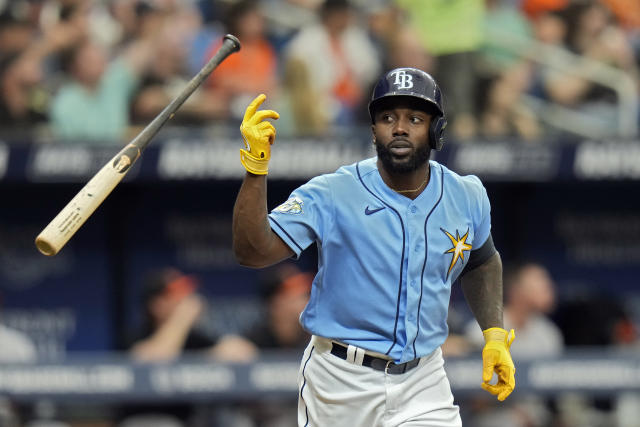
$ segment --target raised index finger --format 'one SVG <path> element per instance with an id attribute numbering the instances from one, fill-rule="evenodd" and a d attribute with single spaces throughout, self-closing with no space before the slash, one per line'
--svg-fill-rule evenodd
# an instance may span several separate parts
<path id="1" fill-rule="evenodd" d="M 263 103 L 266 98 L 266 94 L 260 94 L 249 104 L 245 111 L 243 121 L 248 121 L 256 112 L 259 106 Z"/>

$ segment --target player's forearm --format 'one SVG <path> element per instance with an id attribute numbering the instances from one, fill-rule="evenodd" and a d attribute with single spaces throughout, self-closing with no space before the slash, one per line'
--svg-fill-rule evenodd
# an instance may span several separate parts
<path id="1" fill-rule="evenodd" d="M 466 273 L 461 279 L 463 292 L 468 304 L 478 323 L 483 330 L 493 327 L 503 327 L 503 295 L 502 272 L 502 264 L 500 256 L 496 253 L 484 263 L 476 268 Z"/>
<path id="2" fill-rule="evenodd" d="M 268 218 L 266 178 L 268 171 L 268 164 L 271 154 L 271 146 L 275 139 L 275 127 L 265 119 L 279 119 L 279 114 L 272 110 L 258 110 L 259 106 L 265 101 L 266 95 L 260 94 L 247 107 L 240 129 L 244 140 L 245 148 L 240 150 L 240 161 L 247 171 L 234 206 L 233 219 L 233 248 L 237 261 L 242 265 L 249 267 L 260 268 L 272 265 L 293 255 L 293 251 L 272 231 Z"/>
<path id="3" fill-rule="evenodd" d="M 249 267 L 262 267 L 269 253 L 273 238 L 271 228 L 267 218 L 266 185 L 266 175 L 256 175 L 247 173 L 244 179 L 235 203 L 233 213 L 233 251 L 239 263 Z"/>

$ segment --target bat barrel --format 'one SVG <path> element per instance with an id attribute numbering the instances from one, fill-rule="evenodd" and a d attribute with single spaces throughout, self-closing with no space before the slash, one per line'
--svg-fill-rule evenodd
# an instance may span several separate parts
<path id="1" fill-rule="evenodd" d="M 43 254 L 49 256 L 51 256 L 56 255 L 59 249 L 57 249 L 50 244 L 44 236 L 39 235 L 36 239 L 35 243 L 38 250 Z"/>
<path id="2" fill-rule="evenodd" d="M 50 256 L 56 255 L 75 233 L 93 213 L 123 178 L 126 174 L 130 165 L 134 162 L 136 158 L 131 159 L 125 154 L 131 152 L 130 145 L 119 153 L 97 173 L 91 179 L 41 232 L 36 238 L 35 243 L 38 250 L 45 255 Z M 126 156 L 127 160 L 123 161 Z"/>

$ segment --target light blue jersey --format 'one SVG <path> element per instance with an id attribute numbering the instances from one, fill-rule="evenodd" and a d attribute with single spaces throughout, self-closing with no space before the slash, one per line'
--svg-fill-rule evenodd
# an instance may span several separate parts
<path id="1" fill-rule="evenodd" d="M 383 182 L 376 165 L 376 157 L 340 168 L 334 173 L 316 177 L 294 191 L 286 202 L 274 209 L 269 215 L 271 227 L 298 255 L 313 242 L 317 242 L 319 261 L 310 299 L 301 316 L 301 324 L 310 333 L 391 356 L 398 364 L 429 354 L 444 342 L 448 333 L 446 321 L 450 297 L 451 285 L 462 271 L 472 249 L 480 248 L 490 234 L 490 206 L 486 191 L 476 176 L 461 177 L 437 162 L 430 161 L 430 180 L 425 190 L 414 200 L 396 193 Z"/>

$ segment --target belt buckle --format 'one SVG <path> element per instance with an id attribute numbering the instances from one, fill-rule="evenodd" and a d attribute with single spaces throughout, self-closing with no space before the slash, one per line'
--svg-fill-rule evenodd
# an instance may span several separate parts
<path id="1" fill-rule="evenodd" d="M 393 364 L 393 361 L 392 360 L 388 360 L 386 363 L 385 368 L 385 374 L 389 374 L 388 369 L 391 364 Z"/>

